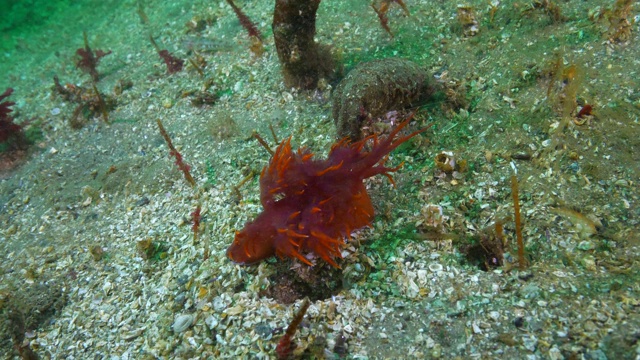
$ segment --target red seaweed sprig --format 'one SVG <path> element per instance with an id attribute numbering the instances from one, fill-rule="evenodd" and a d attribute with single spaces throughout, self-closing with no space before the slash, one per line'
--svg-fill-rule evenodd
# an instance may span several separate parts
<path id="1" fill-rule="evenodd" d="M 0 115 L 0 143 L 3 143 L 11 138 L 15 136 L 20 136 L 23 129 L 21 125 L 14 123 L 14 118 L 8 114 L 14 111 L 10 107 L 16 104 L 12 101 L 1 101 L 13 94 L 13 88 L 8 88 L 4 93 L 0 94 Z"/>
<path id="2" fill-rule="evenodd" d="M 95 52 L 91 49 L 89 45 L 86 30 L 83 34 L 85 47 L 77 49 L 76 53 L 78 57 L 75 62 L 77 67 L 91 76 L 93 81 L 96 82 L 99 80 L 99 74 L 97 70 L 97 66 L 101 58 L 109 54 L 112 54 L 110 50 L 106 52 L 101 50 L 96 50 Z"/>
<path id="3" fill-rule="evenodd" d="M 192 226 L 192 230 L 194 234 L 194 243 L 196 243 L 198 238 L 198 233 L 200 224 L 201 216 L 201 206 L 199 203 L 196 208 L 191 214 L 192 221 L 193 225 Z"/>
<path id="4" fill-rule="evenodd" d="M 196 183 L 190 173 L 190 166 L 184 162 L 182 156 L 174 146 L 160 119 L 156 119 L 160 132 L 167 144 L 170 149 L 170 155 L 175 157 L 177 166 L 183 173 L 186 180 L 191 186 L 195 187 Z"/>
<path id="5" fill-rule="evenodd" d="M 10 107 L 16 104 L 14 103 L 16 102 L 9 101 L 5 101 L 0 103 L 0 120 L 10 120 L 14 119 L 10 116 L 8 114 L 14 110 L 10 109 Z M 12 88 L 7 88 L 4 93 L 0 95 L 0 101 L 1 101 L 8 97 L 13 93 L 14 89 Z"/>
<path id="6" fill-rule="evenodd" d="M 388 18 L 386 14 L 388 9 L 388 5 L 386 6 L 385 7 L 386 2 L 382 4 L 381 4 L 380 8 L 376 8 L 374 4 L 371 4 L 371 6 L 375 12 L 379 19 L 380 23 L 380 24 L 385 31 L 393 38 L 394 36 L 390 29 L 389 25 L 388 24 Z"/>
<path id="7" fill-rule="evenodd" d="M 181 71 L 185 60 L 175 58 L 168 50 L 164 49 L 157 52 L 161 58 L 162 58 L 167 66 L 167 73 L 172 74 Z"/>
<path id="8" fill-rule="evenodd" d="M 409 16 L 410 14 L 408 8 L 402 0 L 382 0 L 378 8 L 372 2 L 371 6 L 375 12 L 379 19 L 380 24 L 385 31 L 393 38 L 394 36 L 389 26 L 389 20 L 387 16 L 391 3 L 394 2 L 401 6 L 406 15 Z"/>
<path id="9" fill-rule="evenodd" d="M 292 338 L 303 319 L 306 312 L 310 304 L 309 299 L 305 298 L 300 308 L 287 328 L 285 333 L 279 342 L 276 348 L 276 352 L 278 359 L 287 359 L 291 357 L 292 352 L 295 347 L 291 343 Z"/>
<path id="10" fill-rule="evenodd" d="M 21 126 L 13 122 L 14 118 L 8 114 L 14 110 L 9 107 L 15 105 L 15 102 L 9 101 L 5 101 L 0 103 L 0 143 L 5 141 L 14 134 L 21 131 Z M 1 101 L 9 96 L 13 93 L 13 88 L 8 88 L 4 93 L 0 95 L 0 101 Z"/>
<path id="11" fill-rule="evenodd" d="M 255 25 L 243 11 L 234 4 L 233 0 L 226 0 L 227 2 L 232 8 L 241 24 L 247 31 L 250 37 L 254 37 L 258 39 L 262 38 L 261 34 Z"/>
<path id="12" fill-rule="evenodd" d="M 156 50 L 158 54 L 164 61 L 167 67 L 167 73 L 172 74 L 178 72 L 182 70 L 184 64 L 184 60 L 174 57 L 168 50 L 164 49 L 161 50 L 151 35 L 150 40 L 152 44 Z"/>

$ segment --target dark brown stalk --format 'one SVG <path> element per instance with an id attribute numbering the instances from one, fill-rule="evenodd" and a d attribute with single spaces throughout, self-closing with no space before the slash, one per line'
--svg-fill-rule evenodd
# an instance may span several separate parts
<path id="1" fill-rule="evenodd" d="M 204 77 L 204 73 L 201 67 L 197 65 L 195 61 L 194 61 L 190 58 L 188 58 L 188 60 L 191 64 L 196 70 L 200 75 L 202 77 Z"/>
<path id="2" fill-rule="evenodd" d="M 281 142 L 278 139 L 274 129 L 272 125 L 273 124 L 269 124 L 270 131 L 271 133 L 275 143 L 278 144 Z"/>
<path id="3" fill-rule="evenodd" d="M 501 220 L 496 220 L 495 223 L 495 230 L 496 238 L 504 248 L 505 245 L 503 231 L 503 224 Z"/>
<path id="4" fill-rule="evenodd" d="M 335 72 L 335 62 L 328 47 L 320 45 L 314 41 L 316 30 L 316 13 L 321 0 L 276 0 L 272 27 L 276 49 L 283 73 L 285 86 L 307 89 L 315 89 L 319 79 L 332 77 Z"/>
<path id="5" fill-rule="evenodd" d="M 270 154 L 272 156 L 274 155 L 274 151 L 272 150 L 271 149 L 264 139 L 256 132 L 254 132 L 253 135 L 253 137 L 257 139 L 258 141 Z"/>
<path id="6" fill-rule="evenodd" d="M 149 37 L 150 41 L 157 52 L 159 53 L 161 50 L 155 41 L 152 35 L 149 35 Z"/>
<path id="7" fill-rule="evenodd" d="M 242 199 L 242 195 L 239 190 L 241 187 L 254 177 L 256 173 L 252 170 L 246 177 L 242 179 L 240 183 L 233 187 L 234 192 L 240 200 Z"/>
<path id="8" fill-rule="evenodd" d="M 525 252 L 522 231 L 522 227 L 521 220 L 519 199 L 518 188 L 518 181 L 516 176 L 512 174 L 511 181 L 511 186 L 514 205 L 514 214 L 515 220 L 516 232 L 518 251 L 518 256 L 519 268 L 523 271 L 526 267 Z"/>
<path id="9" fill-rule="evenodd" d="M 298 327 L 302 321 L 307 310 L 310 304 L 309 298 L 305 298 L 300 308 L 287 328 L 285 333 L 279 342 L 276 348 L 276 352 L 278 359 L 285 359 L 289 358 L 293 349 L 291 341 Z"/>
<path id="10" fill-rule="evenodd" d="M 109 121 L 107 108 L 106 104 L 103 99 L 96 86 L 94 82 L 92 85 L 98 101 L 99 105 L 101 109 L 101 112 L 103 116 L 103 121 L 104 119 L 105 123 L 109 124 Z"/>
<path id="11" fill-rule="evenodd" d="M 137 13 L 140 19 L 142 25 L 146 25 L 149 21 L 144 9 L 143 5 L 142 0 L 138 0 L 137 5 Z"/>

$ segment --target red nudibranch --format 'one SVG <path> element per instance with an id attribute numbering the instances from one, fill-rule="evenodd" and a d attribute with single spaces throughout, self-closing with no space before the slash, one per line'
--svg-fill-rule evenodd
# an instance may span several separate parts
<path id="1" fill-rule="evenodd" d="M 234 241 L 227 250 L 227 256 L 236 263 L 246 265 L 252 264 L 273 256 L 296 258 L 307 265 L 314 265 L 302 254 L 313 253 L 335 267 L 339 267 L 334 259 L 341 258 L 341 248 L 345 239 L 355 230 L 371 224 L 374 216 L 374 209 L 363 182 L 367 178 L 380 174 L 387 176 L 393 184 L 390 173 L 398 170 L 401 165 L 393 168 L 385 167 L 386 156 L 401 144 L 428 129 L 427 127 L 405 136 L 396 137 L 409 122 L 413 116 L 399 124 L 386 138 L 379 140 L 375 134 L 352 144 L 346 138 L 334 144 L 326 160 L 316 160 L 308 149 L 302 148 L 292 152 L 289 137 L 279 145 L 268 166 L 262 170 L 260 178 L 260 198 L 264 211 L 251 221 L 240 231 L 236 232 Z M 364 145 L 371 140 L 373 145 L 370 151 L 364 151 Z"/>

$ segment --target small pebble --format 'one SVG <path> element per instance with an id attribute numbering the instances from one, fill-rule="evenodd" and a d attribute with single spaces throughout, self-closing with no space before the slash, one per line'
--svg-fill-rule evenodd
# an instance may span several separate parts
<path id="1" fill-rule="evenodd" d="M 256 325 L 255 328 L 256 333 L 261 336 L 262 339 L 267 340 L 271 338 L 273 333 L 273 330 L 269 324 L 265 322 L 263 322 Z"/>
<path id="2" fill-rule="evenodd" d="M 141 200 L 136 201 L 135 205 L 139 207 L 140 206 L 148 205 L 150 202 L 149 198 L 147 198 L 146 196 L 140 199 Z"/>
<path id="3" fill-rule="evenodd" d="M 177 316 L 172 326 L 173 331 L 176 333 L 181 333 L 185 331 L 192 325 L 194 320 L 194 316 L 189 314 L 188 314 Z"/>
<path id="4" fill-rule="evenodd" d="M 513 154 L 512 153 L 512 158 L 518 160 L 531 160 L 531 154 L 526 152 L 517 152 Z"/>

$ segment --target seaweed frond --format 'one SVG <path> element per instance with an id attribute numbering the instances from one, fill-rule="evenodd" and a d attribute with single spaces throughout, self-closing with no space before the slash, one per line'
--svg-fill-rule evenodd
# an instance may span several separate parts
<path id="1" fill-rule="evenodd" d="M 199 203 L 191 214 L 192 223 L 192 229 L 194 236 L 193 241 L 194 239 L 194 244 L 197 243 L 198 239 L 198 234 L 200 225 L 201 217 L 201 206 Z"/>
<path id="2" fill-rule="evenodd" d="M 176 166 L 183 172 L 185 179 L 192 187 L 196 187 L 196 183 L 190 173 L 190 166 L 184 162 L 182 156 L 174 146 L 160 119 L 156 119 L 157 124 L 160 132 L 167 144 L 170 149 L 170 155 L 176 158 Z"/>
<path id="3" fill-rule="evenodd" d="M 91 49 L 89 45 L 86 31 L 83 31 L 84 44 L 85 46 L 84 48 L 80 48 L 76 50 L 76 55 L 78 55 L 75 62 L 77 67 L 84 72 L 88 73 L 91 77 L 94 82 L 97 82 L 99 79 L 99 74 L 97 70 L 97 66 L 101 58 L 109 54 L 111 54 L 111 50 L 107 51 L 97 50 L 95 52 Z"/>
<path id="4" fill-rule="evenodd" d="M 242 27 L 246 29 L 250 37 L 254 37 L 258 39 L 263 39 L 261 34 L 255 25 L 243 11 L 231 0 L 226 0 L 233 10 L 239 20 Z"/>
<path id="5" fill-rule="evenodd" d="M 14 110 L 10 107 L 16 104 L 15 102 L 9 101 L 0 102 L 0 143 L 4 142 L 22 131 L 22 127 L 19 125 L 14 123 L 14 118 L 8 114 Z M 4 93 L 0 95 L 0 101 L 2 101 L 13 93 L 13 88 L 8 88 Z"/>
<path id="6" fill-rule="evenodd" d="M 28 145 L 28 141 L 24 131 L 24 126 L 29 123 L 24 121 L 21 125 L 14 122 L 15 118 L 9 114 L 14 110 L 10 108 L 16 103 L 12 101 L 2 101 L 13 93 L 13 88 L 7 88 L 4 93 L 0 94 L 0 144 L 3 144 L 0 148 L 3 151 L 11 151 L 26 148 Z"/>
<path id="7" fill-rule="evenodd" d="M 404 13 L 408 16 L 410 16 L 410 13 L 405 3 L 401 0 L 382 0 L 377 8 L 374 2 L 371 6 L 378 17 L 381 27 L 393 38 L 394 36 L 389 26 L 389 20 L 387 14 L 389 10 L 392 3 L 396 3 L 402 8 Z"/>
<path id="8" fill-rule="evenodd" d="M 159 47 L 151 35 L 150 34 L 149 38 L 152 44 L 156 50 L 158 54 L 163 60 L 167 67 L 167 73 L 172 74 L 176 73 L 182 70 L 184 64 L 184 60 L 178 58 L 172 55 L 168 50 L 164 49 L 160 49 Z"/>

